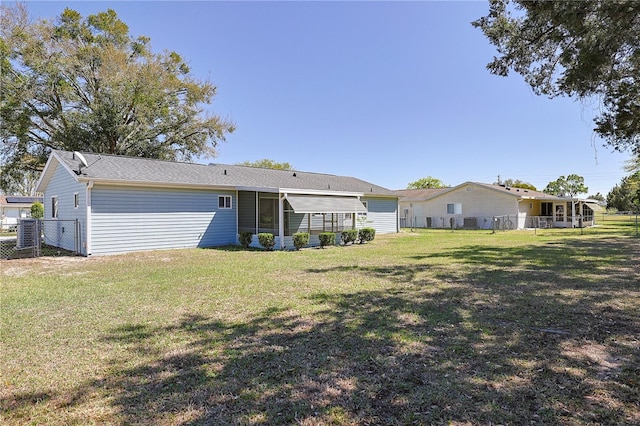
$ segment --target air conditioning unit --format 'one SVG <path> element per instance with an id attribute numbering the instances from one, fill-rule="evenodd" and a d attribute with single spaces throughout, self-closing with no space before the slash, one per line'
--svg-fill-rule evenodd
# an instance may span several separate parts
<path id="1" fill-rule="evenodd" d="M 477 222 L 477 218 L 475 217 L 468 217 L 463 219 L 463 227 L 466 229 L 477 229 L 478 227 Z"/>
<path id="2" fill-rule="evenodd" d="M 17 249 L 32 248 L 37 246 L 38 239 L 39 235 L 39 228 L 37 219 L 22 219 L 18 221 L 17 232 L 17 238 L 16 247 Z"/>

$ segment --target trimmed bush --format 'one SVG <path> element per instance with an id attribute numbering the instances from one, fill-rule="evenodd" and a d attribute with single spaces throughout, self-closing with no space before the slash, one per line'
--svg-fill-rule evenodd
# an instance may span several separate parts
<path id="1" fill-rule="evenodd" d="M 273 234 L 271 233 L 258 233 L 258 240 L 261 246 L 268 250 L 272 250 L 275 245 L 275 238 Z"/>
<path id="2" fill-rule="evenodd" d="M 39 202 L 36 202 L 32 204 L 31 209 L 31 217 L 35 219 L 40 219 L 44 217 L 44 208 L 43 204 Z"/>
<path id="3" fill-rule="evenodd" d="M 252 242 L 253 234 L 252 232 L 241 232 L 239 236 L 239 241 L 242 246 L 246 249 L 249 248 Z"/>
<path id="4" fill-rule="evenodd" d="M 293 242 L 296 249 L 297 250 L 305 246 L 309 243 L 310 235 L 311 234 L 303 232 L 293 233 Z"/>
<path id="5" fill-rule="evenodd" d="M 360 244 L 363 244 L 369 241 L 372 241 L 375 237 L 375 229 L 373 228 L 363 228 L 359 230 L 358 237 L 360 241 Z"/>
<path id="6" fill-rule="evenodd" d="M 335 233 L 327 232 L 323 232 L 318 235 L 320 243 L 320 246 L 323 248 L 330 245 L 335 245 L 336 238 L 336 234 Z"/>
<path id="7" fill-rule="evenodd" d="M 348 230 L 342 231 L 341 235 L 341 239 L 344 244 L 353 243 L 357 240 L 358 236 L 358 230 L 356 229 L 350 229 L 352 230 Z"/>

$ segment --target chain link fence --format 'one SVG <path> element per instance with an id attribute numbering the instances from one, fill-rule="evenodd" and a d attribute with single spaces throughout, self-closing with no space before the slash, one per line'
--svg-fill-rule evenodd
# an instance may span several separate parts
<path id="1" fill-rule="evenodd" d="M 516 229 L 516 224 L 514 223 L 515 217 L 512 219 L 510 215 L 496 215 L 498 216 L 493 216 L 492 221 L 493 224 L 492 229 L 493 234 L 497 231 L 503 231 Z"/>
<path id="2" fill-rule="evenodd" d="M 10 259 L 46 256 L 77 255 L 80 251 L 80 223 L 76 220 L 40 219 L 23 219 L 18 221 L 15 234 L 1 234 L 0 239 L 0 259 Z"/>

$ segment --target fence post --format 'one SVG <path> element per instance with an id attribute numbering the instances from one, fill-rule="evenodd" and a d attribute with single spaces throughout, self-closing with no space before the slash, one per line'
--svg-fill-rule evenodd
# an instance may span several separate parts
<path id="1" fill-rule="evenodd" d="M 77 218 L 75 219 L 74 228 L 74 250 L 76 254 L 79 252 L 79 244 L 78 240 L 79 236 L 78 228 L 79 222 Z"/>
<path id="2" fill-rule="evenodd" d="M 40 257 L 41 255 L 42 230 L 42 219 L 36 219 L 36 227 L 35 225 L 36 230 L 34 234 L 35 234 L 35 242 L 34 247 L 35 253 L 35 257 Z"/>

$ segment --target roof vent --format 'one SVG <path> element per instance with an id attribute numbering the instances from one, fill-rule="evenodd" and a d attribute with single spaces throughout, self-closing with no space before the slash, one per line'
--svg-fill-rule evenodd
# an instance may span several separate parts
<path id="1" fill-rule="evenodd" d="M 228 170 L 224 169 L 224 175 L 227 175 L 227 171 Z"/>
<path id="2" fill-rule="evenodd" d="M 293 172 L 293 177 L 297 177 L 297 176 L 296 172 Z"/>

